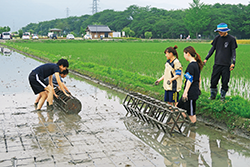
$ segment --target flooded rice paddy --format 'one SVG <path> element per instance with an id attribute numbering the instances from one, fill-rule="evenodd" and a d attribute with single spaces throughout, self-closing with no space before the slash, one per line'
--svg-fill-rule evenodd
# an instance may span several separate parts
<path id="1" fill-rule="evenodd" d="M 249 100 L 250 98 L 250 84 L 249 79 L 243 78 L 235 78 L 231 77 L 228 86 L 229 84 L 229 89 L 227 93 L 228 96 L 240 96 L 244 98 L 245 99 Z M 201 89 L 205 90 L 206 92 L 210 92 L 210 78 L 202 78 L 201 81 Z M 221 84 L 221 80 L 219 80 L 218 87 L 218 95 L 220 92 Z"/>
<path id="2" fill-rule="evenodd" d="M 239 137 L 233 136 L 218 129 L 204 125 L 203 123 L 198 123 L 197 127 L 190 129 L 187 137 L 176 134 L 172 137 L 132 117 L 125 117 L 126 111 L 122 105 L 122 102 L 126 95 L 115 91 L 81 78 L 71 75 L 66 77 L 64 80 L 71 93 L 81 101 L 82 105 L 82 111 L 77 115 L 68 115 L 56 107 L 52 113 L 46 112 L 46 105 L 43 106 L 42 111 L 36 112 L 33 104 L 36 97 L 33 93 L 28 83 L 28 75 L 30 71 L 42 63 L 15 52 L 0 55 L 1 68 L 0 79 L 0 167 L 19 166 L 56 166 L 111 167 L 115 166 L 122 167 L 152 167 L 150 166 L 161 167 L 169 166 L 178 167 L 197 167 L 205 166 L 222 167 L 226 166 L 237 167 L 250 166 L 250 141 Z"/>

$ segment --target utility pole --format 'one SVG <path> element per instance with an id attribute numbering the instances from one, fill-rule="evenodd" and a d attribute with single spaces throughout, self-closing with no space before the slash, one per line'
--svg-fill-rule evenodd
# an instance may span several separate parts
<path id="1" fill-rule="evenodd" d="M 97 0 L 93 0 L 92 10 L 92 14 L 93 14 L 97 13 L 97 9 L 98 3 L 97 5 Z"/>
<path id="2" fill-rule="evenodd" d="M 69 17 L 69 8 L 67 6 L 66 11 L 66 17 Z"/>
<path id="3" fill-rule="evenodd" d="M 15 31 L 15 23 L 13 19 L 13 27 L 12 31 Z"/>

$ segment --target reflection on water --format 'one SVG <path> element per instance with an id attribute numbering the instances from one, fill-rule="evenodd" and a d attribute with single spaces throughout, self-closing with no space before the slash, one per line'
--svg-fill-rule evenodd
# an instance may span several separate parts
<path id="1" fill-rule="evenodd" d="M 125 120 L 124 119 L 124 123 L 127 129 L 136 136 L 162 155 L 165 159 L 164 158 L 164 162 L 166 166 L 181 167 L 185 167 L 192 166 L 196 167 L 201 166 L 212 167 L 226 167 L 233 166 L 231 167 L 242 166 L 248 166 L 250 162 L 250 154 L 249 150 L 237 144 L 237 142 L 233 143 L 227 136 L 227 134 L 222 133 L 209 128 L 203 125 L 198 124 L 198 128 L 191 128 L 188 133 L 187 138 L 177 134 L 172 138 L 160 131 L 156 129 L 144 128 L 148 126 L 143 124 L 143 123 L 131 117 Z M 250 146 L 249 140 L 245 142 Z"/>
<path id="2" fill-rule="evenodd" d="M 35 135 L 37 138 L 37 143 L 40 148 L 41 149 L 46 148 L 46 153 L 50 154 L 55 151 L 54 148 L 57 148 L 57 153 L 64 153 L 66 150 L 66 146 L 73 146 L 72 142 L 70 141 L 68 137 L 72 135 L 72 131 L 76 133 L 80 131 L 81 127 L 78 122 L 81 120 L 81 116 L 74 114 L 68 115 L 58 108 L 54 108 L 53 112 L 48 112 L 45 110 L 38 111 L 36 112 L 37 116 L 37 124 L 33 124 L 32 127 L 34 130 Z"/>
<path id="3" fill-rule="evenodd" d="M 53 123 L 54 113 L 52 112 L 45 112 L 47 116 L 47 117 L 42 114 L 45 114 L 41 112 L 43 111 L 39 111 L 37 112 L 38 118 L 38 124 L 42 125 L 40 126 L 35 130 L 37 130 L 36 132 L 37 134 L 41 133 L 45 133 L 48 129 L 49 132 L 54 132 L 56 127 L 55 123 L 54 125 Z"/>
<path id="4" fill-rule="evenodd" d="M 38 125 L 40 125 L 36 127 L 36 134 L 49 132 L 51 133 L 55 132 L 58 127 L 57 125 L 62 123 L 65 131 L 70 131 L 72 130 L 77 132 L 81 127 L 80 126 L 78 123 L 81 119 L 81 116 L 76 114 L 67 114 L 60 109 L 58 108 L 56 108 L 52 111 L 54 112 L 48 112 L 45 110 L 38 111 L 36 112 L 38 117 Z"/>
<path id="5" fill-rule="evenodd" d="M 1 55 L 10 56 L 11 55 L 13 51 L 7 48 L 1 47 L 0 45 L 0 53 Z"/>

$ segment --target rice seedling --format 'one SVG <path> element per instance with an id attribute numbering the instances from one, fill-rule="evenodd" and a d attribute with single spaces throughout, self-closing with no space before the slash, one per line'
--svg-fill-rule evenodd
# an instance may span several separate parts
<path id="1" fill-rule="evenodd" d="M 227 96 L 240 96 L 248 100 L 250 99 L 250 80 L 245 78 L 240 78 L 232 77 L 230 80 L 229 85 L 229 89 L 227 93 Z M 201 81 L 201 89 L 207 92 L 210 92 L 210 78 L 202 78 Z M 218 93 L 220 93 L 221 83 L 221 81 L 219 81 L 218 86 Z"/>

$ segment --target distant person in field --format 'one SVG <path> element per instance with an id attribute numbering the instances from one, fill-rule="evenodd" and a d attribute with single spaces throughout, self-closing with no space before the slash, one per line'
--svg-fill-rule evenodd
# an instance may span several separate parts
<path id="1" fill-rule="evenodd" d="M 68 69 L 65 70 L 59 73 L 59 76 L 62 83 L 63 87 L 67 92 L 68 93 L 70 94 L 70 91 L 69 90 L 63 82 L 63 80 L 61 80 L 67 76 L 69 72 Z M 54 87 L 58 87 L 59 86 L 55 76 L 55 74 L 53 74 L 52 78 L 52 82 Z M 36 99 L 34 105 L 35 103 L 35 107 L 37 107 L 39 101 L 41 97 L 41 96 L 40 92 Z M 46 78 L 45 81 L 47 85 L 49 82 L 49 78 Z M 54 96 L 57 97 L 56 93 L 55 92 L 54 90 L 53 92 Z"/>
<path id="2" fill-rule="evenodd" d="M 47 99 L 49 106 L 47 106 L 47 110 L 50 111 L 54 110 L 53 109 L 53 89 L 54 87 L 52 83 L 52 75 L 55 74 L 56 79 L 59 86 L 66 96 L 69 96 L 64 89 L 61 81 L 59 76 L 59 72 L 62 71 L 66 70 L 69 65 L 68 61 L 65 59 L 61 59 L 56 63 L 58 64 L 51 63 L 47 63 L 40 66 L 34 69 L 29 75 L 29 82 L 34 94 L 40 94 L 41 96 L 36 109 L 39 110 L 40 110 L 46 99 Z M 49 78 L 49 83 L 46 83 L 45 80 L 48 76 Z"/>
<path id="3" fill-rule="evenodd" d="M 184 76 L 185 80 L 184 91 L 182 96 L 177 106 L 178 107 L 186 110 L 192 123 L 191 125 L 194 126 L 196 125 L 196 101 L 198 98 L 200 94 L 200 73 L 203 67 L 203 63 L 199 55 L 192 46 L 189 46 L 184 49 L 184 58 L 188 61 L 190 62 L 185 72 Z"/>
<path id="4" fill-rule="evenodd" d="M 163 80 L 163 86 L 165 90 L 165 92 L 164 101 L 171 105 L 176 105 L 179 100 L 179 91 L 181 90 L 182 86 L 182 81 L 183 75 L 182 66 L 179 60 L 178 59 L 178 54 L 176 50 L 178 48 L 176 45 L 173 47 L 168 47 L 164 52 L 167 59 L 167 61 L 165 64 L 165 68 L 164 75 L 155 82 L 155 86 L 156 85 L 160 84 L 158 83 Z"/>
<path id="5" fill-rule="evenodd" d="M 236 50 L 237 46 L 236 39 L 232 36 L 228 34 L 228 31 L 230 31 L 226 23 L 220 23 L 214 31 L 219 33 L 219 35 L 215 37 L 215 38 L 212 43 L 212 47 L 209 52 L 204 61 L 205 64 L 210 57 L 211 57 L 215 50 L 216 50 L 214 63 L 213 70 L 211 78 L 211 84 L 210 88 L 211 94 L 210 98 L 211 100 L 215 99 L 218 91 L 217 89 L 217 85 L 220 78 L 221 76 L 222 86 L 220 92 L 221 90 L 221 95 L 220 97 L 221 101 L 224 101 L 227 92 L 229 87 L 228 85 L 230 78 L 230 72 L 234 69 L 235 65 L 236 57 Z"/>

